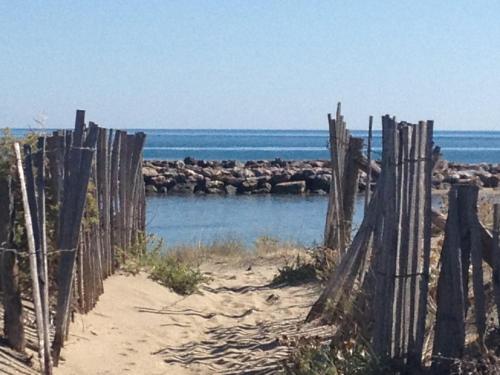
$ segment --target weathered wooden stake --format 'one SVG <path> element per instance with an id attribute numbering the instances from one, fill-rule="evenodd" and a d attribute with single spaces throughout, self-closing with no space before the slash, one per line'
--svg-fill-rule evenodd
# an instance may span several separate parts
<path id="1" fill-rule="evenodd" d="M 30 269 L 32 281 L 33 295 L 37 328 L 38 342 L 39 347 L 38 349 L 40 365 L 40 369 L 45 369 L 45 353 L 44 332 L 43 328 L 44 324 L 41 297 L 39 282 L 35 243 L 34 239 L 30 208 L 27 191 L 19 143 L 14 143 L 14 149 L 17 161 L 17 167 L 18 171 L 23 203 L 24 215 L 28 244 L 29 254 Z"/>
<path id="2" fill-rule="evenodd" d="M 494 288 L 495 300 L 497 312 L 497 319 L 500 323 L 500 242 L 500 204 L 496 203 L 498 204 L 494 204 L 493 219 L 493 249 L 492 253 L 493 259 L 493 284 Z"/>
<path id="3" fill-rule="evenodd" d="M 52 359 L 50 351 L 50 334 L 49 330 L 50 326 L 49 283 L 47 249 L 46 216 L 45 187 L 45 137 L 40 137 L 38 141 L 38 152 L 34 160 L 37 171 L 37 181 L 36 179 L 37 194 L 38 218 L 40 234 L 40 253 L 41 265 L 38 266 L 41 271 L 40 279 L 41 285 L 41 297 L 44 326 L 44 340 L 45 348 L 44 352 L 45 356 L 45 375 L 52 375 Z"/>
<path id="4" fill-rule="evenodd" d="M 372 141 L 372 132 L 373 120 L 373 116 L 370 116 L 369 119 L 368 140 L 367 143 L 367 151 L 368 167 L 366 173 L 365 201 L 364 210 L 366 212 L 370 200 L 371 192 L 371 174 L 372 176 L 371 169 L 371 163 Z"/>
<path id="5" fill-rule="evenodd" d="M 20 352 L 24 352 L 26 344 L 24 330 L 23 308 L 18 283 L 18 273 L 17 256 L 16 251 L 11 250 L 11 233 L 13 210 L 13 199 L 11 187 L 11 176 L 2 176 L 0 179 L 0 228 L 1 270 L 0 274 L 2 283 L 4 311 L 4 334 L 10 346 Z"/>

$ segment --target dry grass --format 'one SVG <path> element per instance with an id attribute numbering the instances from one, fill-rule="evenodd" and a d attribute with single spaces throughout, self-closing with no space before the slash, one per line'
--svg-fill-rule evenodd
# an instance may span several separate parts
<path id="1" fill-rule="evenodd" d="M 197 266 L 207 263 L 221 262 L 238 264 L 251 262 L 253 264 L 285 264 L 295 259 L 297 255 L 304 254 L 305 250 L 303 246 L 296 244 L 287 242 L 283 242 L 271 237 L 265 236 L 256 239 L 252 246 L 247 246 L 239 239 L 232 237 L 221 238 L 207 244 L 199 243 L 192 246 L 187 245 L 170 247 L 166 248 L 167 253 L 180 261 Z"/>

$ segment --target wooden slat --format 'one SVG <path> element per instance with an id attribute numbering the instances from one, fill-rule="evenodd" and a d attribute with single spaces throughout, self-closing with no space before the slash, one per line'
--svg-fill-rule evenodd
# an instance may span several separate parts
<path id="1" fill-rule="evenodd" d="M 493 215 L 493 253 L 492 251 L 493 259 L 493 285 L 494 289 L 495 301 L 497 313 L 497 319 L 500 323 L 500 242 L 500 204 L 496 203 L 498 204 L 494 204 Z"/>
<path id="2" fill-rule="evenodd" d="M 45 368 L 45 349 L 43 323 L 44 325 L 40 288 L 39 284 L 38 269 L 36 255 L 35 238 L 34 238 L 32 218 L 31 214 L 27 188 L 21 154 L 19 143 L 14 143 L 14 149 L 17 161 L 17 168 L 23 204 L 25 224 L 28 245 L 29 255 L 30 272 L 32 284 L 33 300 L 35 308 L 36 323 L 37 327 L 38 347 L 38 351 L 40 366 L 41 370 Z"/>
<path id="3" fill-rule="evenodd" d="M 16 252 L 6 250 L 12 248 L 11 239 L 11 224 L 14 206 L 11 180 L 11 176 L 2 176 L 0 179 L 0 247 L 2 248 L 1 255 L 1 270 L 0 275 L 3 294 L 4 316 L 4 334 L 10 346 L 14 349 L 20 352 L 24 351 L 26 343 L 24 329 L 23 309 L 19 287 L 17 256 Z"/>

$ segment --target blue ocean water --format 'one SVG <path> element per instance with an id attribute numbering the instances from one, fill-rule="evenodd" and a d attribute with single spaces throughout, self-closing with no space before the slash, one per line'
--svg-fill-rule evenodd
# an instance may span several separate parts
<path id="1" fill-rule="evenodd" d="M 145 159 L 182 159 L 187 156 L 191 156 L 197 159 L 218 160 L 234 159 L 239 160 L 260 160 L 273 159 L 278 157 L 284 159 L 329 159 L 327 147 L 328 132 L 321 130 L 177 130 L 163 129 L 161 130 L 145 130 L 148 135 L 145 152 Z M 452 161 L 473 163 L 482 162 L 493 163 L 500 162 L 500 132 L 476 131 L 436 131 L 434 135 L 434 141 L 436 145 L 440 146 L 445 159 Z M 373 142 L 373 149 L 375 157 L 380 156 L 381 148 L 381 131 L 374 131 Z M 367 138 L 367 131 L 352 131 L 354 136 Z"/>
<path id="2" fill-rule="evenodd" d="M 190 156 L 197 159 L 214 160 L 265 160 L 277 158 L 301 160 L 306 159 L 329 159 L 327 147 L 328 134 L 327 130 L 252 130 L 194 129 L 131 129 L 127 131 L 144 131 L 147 135 L 144 155 L 146 159 L 178 160 Z M 450 161 L 472 163 L 482 162 L 493 163 L 500 163 L 500 131 L 434 131 L 434 141 L 436 145 L 440 146 L 445 159 Z M 373 142 L 373 149 L 375 157 L 380 156 L 381 148 L 381 131 L 374 131 Z M 358 137 L 367 137 L 367 131 L 355 130 L 351 133 Z M 20 135 L 26 133 L 27 129 L 14 129 L 13 134 Z"/>

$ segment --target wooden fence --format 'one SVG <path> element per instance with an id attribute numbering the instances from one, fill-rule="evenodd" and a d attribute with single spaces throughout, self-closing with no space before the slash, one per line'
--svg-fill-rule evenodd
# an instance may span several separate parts
<path id="1" fill-rule="evenodd" d="M 496 304 L 497 322 L 500 321 L 500 204 L 494 206 L 493 230 L 492 235 L 479 221 L 477 213 L 478 187 L 474 185 L 454 185 L 449 192 L 449 211 L 447 217 L 431 207 L 432 170 L 439 154 L 439 148 L 433 148 L 433 121 L 420 122 L 416 125 L 399 122 L 387 115 L 382 117 L 382 158 L 380 167 L 369 158 L 357 155 L 356 159 L 359 168 L 376 177 L 377 183 L 372 198 L 367 192 L 364 217 L 359 229 L 327 282 L 324 290 L 309 312 L 307 322 L 322 317 L 330 321 L 336 313 L 350 314 L 357 323 L 357 329 L 367 336 L 374 353 L 380 358 L 388 358 L 402 371 L 421 371 L 425 343 L 432 337 L 432 368 L 437 373 L 448 373 L 452 360 L 462 357 L 466 343 L 467 316 L 473 314 L 479 349 L 485 350 L 488 305 Z M 437 311 L 430 325 L 428 317 L 431 239 L 431 227 L 432 223 L 445 232 L 436 295 Z M 339 110 L 335 121 L 329 120 L 332 143 L 332 164 L 334 175 L 338 177 L 337 165 L 344 157 L 339 141 L 347 132 Z M 330 205 L 327 218 L 331 231 L 325 239 L 340 238 L 345 229 L 345 224 L 334 222 Z M 491 267 L 493 290 L 491 301 L 487 301 L 487 293 L 484 284 L 485 267 Z M 335 211 L 345 203 L 345 191 L 338 188 L 338 182 L 334 183 L 336 197 L 330 197 L 330 202 L 335 202 Z M 342 242 L 332 242 L 334 247 L 342 252 Z M 370 118 L 369 140 L 371 140 L 372 119 Z M 339 321 L 339 333 L 345 323 Z M 338 214 L 339 220 L 346 220 Z M 352 331 L 352 326 L 344 328 Z"/>
<path id="2" fill-rule="evenodd" d="M 474 318 L 473 323 L 477 336 L 477 342 L 480 350 L 485 351 L 485 342 L 487 323 L 487 308 L 486 289 L 484 285 L 483 248 L 481 238 L 482 226 L 477 216 L 478 186 L 464 184 L 452 186 L 448 195 L 449 205 L 444 241 L 441 256 L 441 271 L 439 277 L 437 291 L 437 308 L 433 350 L 433 367 L 436 372 L 444 373 L 448 371 L 451 363 L 450 359 L 459 358 L 463 355 L 466 342 L 466 325 L 468 313 L 472 312 Z M 498 244 L 498 236 L 500 224 L 500 205 L 494 204 L 493 233 L 495 247 L 493 267 L 493 299 L 497 309 L 497 320 L 500 315 L 500 256 Z M 473 296 L 472 310 L 469 295 Z"/>
<path id="3" fill-rule="evenodd" d="M 331 158 L 332 172 L 324 236 L 324 246 L 333 249 L 338 249 L 343 254 L 349 241 L 350 242 L 354 210 L 355 196 L 357 191 L 358 179 L 358 165 L 357 161 L 362 153 L 363 139 L 361 138 L 352 137 L 347 130 L 345 121 L 341 113 L 341 103 L 338 103 L 336 115 L 336 119 L 332 119 L 330 114 L 328 115 L 329 131 L 329 146 Z"/>
<path id="4" fill-rule="evenodd" d="M 104 129 L 91 122 L 86 127 L 84 111 L 77 111 L 74 130 L 55 131 L 51 136 L 42 136 L 37 139 L 35 152 L 30 144 L 24 145 L 24 158 L 21 154 L 19 144 L 15 144 L 18 177 L 14 186 L 12 177 L 8 175 L 0 179 L 0 224 L 1 276 L 4 310 L 4 332 L 9 345 L 22 352 L 25 347 L 25 328 L 23 324 L 22 292 L 19 287 L 18 263 L 25 257 L 29 258 L 32 295 L 35 310 L 40 366 L 42 373 L 52 374 L 52 361 L 57 365 L 63 345 L 68 333 L 69 317 L 74 310 L 85 313 L 92 309 L 103 292 L 103 280 L 114 272 L 118 264 L 117 250 L 126 251 L 138 243 L 145 228 L 145 194 L 142 173 L 142 154 L 145 138 L 144 132 L 130 135 L 125 132 Z M 18 225 L 15 209 L 24 213 L 28 249 L 15 247 L 13 235 L 14 226 Z M 22 210 L 15 201 L 21 197 L 23 204 Z M 54 328 L 50 323 L 54 307 Z"/>
<path id="5" fill-rule="evenodd" d="M 308 321 L 322 316 L 326 306 L 343 307 L 352 305 L 357 297 L 352 291 L 356 290 L 370 300 L 366 304 L 371 310 L 370 333 L 374 351 L 379 356 L 397 358 L 406 363 L 420 363 L 426 314 L 429 253 L 430 253 L 432 144 L 433 122 L 422 122 L 417 125 L 400 122 L 386 115 L 382 119 L 383 144 L 382 161 L 382 172 L 378 179 L 376 190 L 367 208 L 361 225 L 345 255 L 327 283 L 325 289 L 309 313 Z"/>

